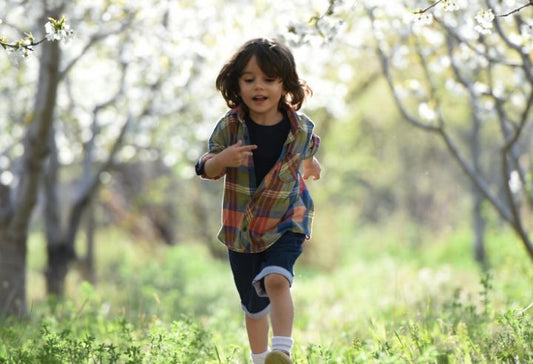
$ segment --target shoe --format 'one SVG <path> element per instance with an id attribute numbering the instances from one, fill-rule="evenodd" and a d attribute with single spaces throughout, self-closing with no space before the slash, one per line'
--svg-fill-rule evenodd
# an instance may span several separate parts
<path id="1" fill-rule="evenodd" d="M 266 364 L 291 364 L 293 363 L 289 356 L 285 353 L 281 351 L 272 351 L 266 356 L 265 363 Z"/>

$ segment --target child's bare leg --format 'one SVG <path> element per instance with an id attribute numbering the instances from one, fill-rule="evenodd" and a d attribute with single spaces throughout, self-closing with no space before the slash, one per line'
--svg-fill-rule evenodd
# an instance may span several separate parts
<path id="1" fill-rule="evenodd" d="M 271 317 L 273 333 L 274 336 L 279 336 L 290 337 L 292 333 L 292 329 L 294 317 L 294 310 L 293 303 L 290 291 L 290 285 L 288 280 L 283 275 L 273 273 L 266 276 L 264 280 L 265 288 L 270 300 L 271 308 Z"/>
<path id="2" fill-rule="evenodd" d="M 256 354 L 265 352 L 268 348 L 268 332 L 269 328 L 268 315 L 265 315 L 259 318 L 252 318 L 246 315 L 245 319 L 249 342 L 252 353 Z"/>

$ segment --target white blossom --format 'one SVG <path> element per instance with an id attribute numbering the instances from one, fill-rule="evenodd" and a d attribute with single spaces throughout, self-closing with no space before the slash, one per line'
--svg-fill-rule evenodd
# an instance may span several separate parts
<path id="1" fill-rule="evenodd" d="M 18 45 L 14 47 L 9 47 L 6 49 L 10 62 L 15 66 L 19 66 L 21 62 L 31 54 L 32 54 L 33 49 L 32 47 L 28 45 L 25 47 L 19 44 L 20 45 Z M 27 45 L 27 41 L 23 43 Z"/>
<path id="2" fill-rule="evenodd" d="M 448 56 L 440 56 L 434 60 L 429 63 L 429 69 L 434 73 L 439 74 L 443 73 L 446 69 L 448 69 L 451 63 L 451 62 Z"/>
<path id="3" fill-rule="evenodd" d="M 473 89 L 476 94 L 481 95 L 489 93 L 490 88 L 489 87 L 489 86 L 483 83 L 479 82 L 475 82 L 473 86 Z"/>
<path id="4" fill-rule="evenodd" d="M 529 24 L 523 24 L 520 29 L 521 33 L 521 45 L 523 48 L 524 53 L 530 53 L 533 49 L 533 26 Z"/>
<path id="5" fill-rule="evenodd" d="M 71 39 L 73 35 L 73 31 L 68 23 L 63 23 L 59 26 L 54 24 L 49 20 L 45 25 L 46 39 L 49 41 L 53 41 L 57 40 L 60 41 L 62 40 L 67 41 Z"/>
<path id="6" fill-rule="evenodd" d="M 519 174 L 519 173 L 515 170 L 511 172 L 508 182 L 509 186 L 509 187 L 512 193 L 515 194 L 519 192 L 522 186 L 522 185 Z"/>
<path id="7" fill-rule="evenodd" d="M 487 10 L 480 10 L 475 17 L 476 22 L 477 21 L 478 25 L 475 26 L 475 28 L 479 33 L 484 34 L 490 34 L 492 31 L 493 26 L 493 22 L 495 18 L 494 14 L 491 9 Z"/>
<path id="8" fill-rule="evenodd" d="M 434 46 L 441 46 L 445 43 L 445 39 L 444 35 L 440 32 L 436 31 L 432 29 L 426 29 L 422 35 L 427 42 L 432 44 Z"/>
<path id="9" fill-rule="evenodd" d="M 457 1 L 451 0 L 444 0 L 443 3 L 443 7 L 445 11 L 454 11 L 459 10 L 460 7 Z"/>
<path id="10" fill-rule="evenodd" d="M 415 12 L 414 17 L 415 22 L 420 25 L 429 25 L 433 23 L 434 18 L 432 13 L 420 11 Z"/>
<path id="11" fill-rule="evenodd" d="M 452 78 L 448 78 L 445 84 L 447 90 L 452 94 L 458 97 L 462 97 L 466 94 L 464 86 Z"/>
<path id="12" fill-rule="evenodd" d="M 9 185 L 13 182 L 14 178 L 13 174 L 9 171 L 3 171 L 0 175 L 0 184 L 5 185 Z"/>
<path id="13" fill-rule="evenodd" d="M 406 81 L 405 86 L 406 90 L 410 91 L 414 96 L 420 99 L 427 96 L 427 94 L 424 87 L 423 86 L 418 80 L 414 79 L 411 79 Z"/>
<path id="14" fill-rule="evenodd" d="M 391 61 L 391 62 L 396 69 L 404 69 L 408 67 L 409 49 L 406 45 L 402 45 L 398 47 L 398 48 L 393 54 Z"/>
<path id="15" fill-rule="evenodd" d="M 520 108 L 524 107 L 526 103 L 526 99 L 524 95 L 522 94 L 513 94 L 510 99 L 512 105 L 518 108 Z"/>
<path id="16" fill-rule="evenodd" d="M 430 107 L 428 103 L 421 103 L 419 106 L 418 111 L 421 118 L 426 120 L 428 121 L 432 121 L 436 120 L 437 116 L 437 114 L 435 110 L 431 107 Z"/>
<path id="17" fill-rule="evenodd" d="M 523 36 L 528 38 L 531 40 L 533 40 L 533 25 L 529 24 L 523 24 L 521 27 L 521 32 Z"/>

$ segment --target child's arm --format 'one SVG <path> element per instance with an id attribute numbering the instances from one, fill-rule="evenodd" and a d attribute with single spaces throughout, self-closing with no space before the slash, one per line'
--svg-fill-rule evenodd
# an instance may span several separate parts
<path id="1" fill-rule="evenodd" d="M 252 150 L 256 149 L 258 145 L 242 145 L 242 141 L 239 140 L 237 143 L 226 148 L 217 154 L 209 154 L 204 157 L 206 159 L 204 167 L 205 174 L 209 177 L 213 178 L 222 174 L 227 167 L 237 167 L 243 165 L 247 165 L 248 159 L 252 154 Z"/>
<path id="2" fill-rule="evenodd" d="M 316 180 L 320 179 L 321 170 L 321 166 L 317 159 L 314 157 L 306 159 L 302 160 L 302 165 L 303 179 L 306 180 L 310 177 L 313 177 L 313 180 Z"/>

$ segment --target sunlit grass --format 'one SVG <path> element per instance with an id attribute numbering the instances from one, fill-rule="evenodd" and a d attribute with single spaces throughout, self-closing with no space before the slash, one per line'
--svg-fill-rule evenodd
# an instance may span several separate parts
<path id="1" fill-rule="evenodd" d="M 527 340 L 533 333 L 524 318 L 531 320 L 531 309 L 523 311 L 533 300 L 531 265 L 513 234 L 503 231 L 491 231 L 486 242 L 492 268 L 486 276 L 473 260 L 470 245 L 471 235 L 467 228 L 433 234 L 405 224 L 398 218 L 379 228 L 347 226 L 348 216 L 337 216 L 338 225 L 328 225 L 329 232 L 319 224 L 312 241 L 306 246 L 304 255 L 297 265 L 293 294 L 296 310 L 294 337 L 296 341 L 294 356 L 297 363 L 462 362 L 468 360 L 486 362 L 498 355 L 517 355 L 526 359 Z M 89 333 L 95 337 L 95 343 L 115 343 L 123 358 L 139 350 L 146 360 L 155 350 L 152 333 L 156 332 L 162 338 L 157 347 L 168 355 L 190 355 L 178 350 L 176 327 L 199 324 L 208 336 L 196 331 L 192 338 L 209 348 L 204 360 L 210 362 L 247 362 L 248 350 L 242 315 L 227 261 L 211 259 L 205 246 L 191 242 L 169 247 L 149 242 L 139 242 L 117 230 L 102 230 L 97 237 L 97 285 L 93 287 L 85 283 L 76 269 L 72 269 L 67 280 L 67 300 L 45 302 L 43 274 L 45 267 L 44 244 L 33 236 L 30 240 L 29 292 L 33 306 L 31 319 L 35 326 L 16 330 L 19 342 L 31 352 L 30 338 L 38 336 L 41 325 L 47 325 L 52 336 L 65 329 L 79 340 Z M 65 350 L 65 343 L 56 338 L 57 350 Z M 490 347 L 500 341 L 503 348 L 490 349 Z"/>

